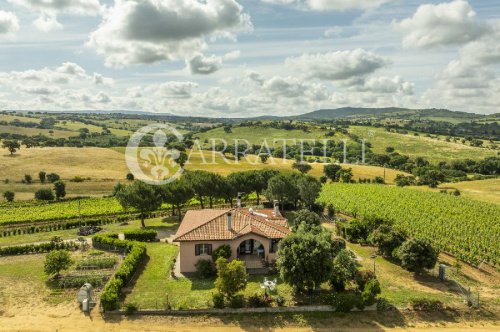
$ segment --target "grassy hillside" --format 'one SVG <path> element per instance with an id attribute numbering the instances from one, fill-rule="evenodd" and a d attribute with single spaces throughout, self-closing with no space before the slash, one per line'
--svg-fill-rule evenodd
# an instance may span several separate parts
<path id="1" fill-rule="evenodd" d="M 338 210 L 348 212 L 357 216 L 373 216 L 394 222 L 395 226 L 411 236 L 429 239 L 441 249 L 449 252 L 466 261 L 478 265 L 483 259 L 498 265 L 500 261 L 500 243 L 497 238 L 500 231 L 500 205 L 476 201 L 461 197 L 436 193 L 382 185 L 344 184 L 334 184 L 325 186 L 321 194 L 320 201 L 327 203 L 333 203 Z"/>
<path id="2" fill-rule="evenodd" d="M 444 183 L 440 185 L 436 189 L 430 188 L 427 186 L 420 186 L 410 187 L 418 190 L 431 191 L 439 192 L 439 191 L 444 189 L 449 191 L 453 191 L 456 189 L 460 190 L 462 196 L 467 198 L 493 203 L 500 204 L 500 179 L 486 179 L 488 180 L 468 181 L 461 182 L 455 183 Z"/>
<path id="3" fill-rule="evenodd" d="M 379 128 L 360 126 L 351 126 L 348 130 L 352 133 L 364 138 L 372 144 L 372 150 L 376 153 L 385 153 L 385 149 L 389 146 L 394 147 L 397 152 L 414 157 L 424 157 L 433 162 L 444 161 L 448 161 L 467 158 L 477 160 L 496 155 L 495 151 L 485 148 L 478 148 L 460 143 L 449 142 L 425 137 L 421 134 L 420 136 L 415 136 L 411 133 L 405 135 L 396 133 L 388 132 L 383 128 Z"/>
<path id="4" fill-rule="evenodd" d="M 270 128 L 259 126 L 246 126 L 244 127 L 233 127 L 231 133 L 226 133 L 223 128 L 220 127 L 203 133 L 196 134 L 195 137 L 199 137 L 200 141 L 206 147 L 210 146 L 210 139 L 216 139 L 216 144 L 221 141 L 217 139 L 225 139 L 230 144 L 234 144 L 234 139 L 246 139 L 252 144 L 261 144 L 265 138 L 269 146 L 273 147 L 273 140 L 281 140 L 276 143 L 276 146 L 283 146 L 283 139 L 312 139 L 319 140 L 328 139 L 325 135 L 329 130 L 323 130 L 314 126 L 311 126 L 310 131 L 306 132 L 302 130 L 289 130 Z M 334 137 L 329 137 L 329 139 L 338 140 L 346 138 L 342 133 L 336 133 Z M 206 139 L 209 143 L 203 143 Z M 288 142 L 289 146 L 294 142 Z"/>

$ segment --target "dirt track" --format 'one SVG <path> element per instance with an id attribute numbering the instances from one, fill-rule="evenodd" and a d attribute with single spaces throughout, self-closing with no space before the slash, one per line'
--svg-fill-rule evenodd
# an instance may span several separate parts
<path id="1" fill-rule="evenodd" d="M 86 316 L 73 304 L 66 303 L 50 308 L 35 308 L 31 311 L 20 312 L 15 314 L 4 312 L 0 314 L 0 331 L 104 331 L 108 332 L 117 331 L 202 331 L 206 332 L 225 331 L 350 331 L 358 332 L 365 331 L 424 331 L 443 330 L 452 332 L 465 331 L 496 331 L 500 330 L 497 317 L 487 312 L 478 313 L 470 312 L 418 313 L 414 312 L 360 313 L 352 313 L 345 315 L 322 314 L 318 313 L 311 315 L 279 315 L 237 316 L 233 315 L 221 316 L 200 316 L 188 317 L 154 316 L 109 317 L 105 318 L 95 311 L 90 316 Z"/>

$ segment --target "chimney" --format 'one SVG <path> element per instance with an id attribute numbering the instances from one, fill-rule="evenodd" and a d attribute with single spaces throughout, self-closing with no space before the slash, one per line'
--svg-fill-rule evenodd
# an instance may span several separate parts
<path id="1" fill-rule="evenodd" d="M 227 216 L 227 229 L 228 231 L 232 231 L 233 230 L 232 219 L 232 213 L 230 212 L 228 212 L 226 216 Z"/>
<path id="2" fill-rule="evenodd" d="M 273 202 L 274 204 L 273 214 L 276 218 L 277 217 L 281 215 L 279 209 L 279 202 L 278 200 L 274 200 Z"/>
<path id="3" fill-rule="evenodd" d="M 242 193 L 238 192 L 237 197 L 237 208 L 241 209 L 242 208 L 242 204 L 241 199 Z"/>

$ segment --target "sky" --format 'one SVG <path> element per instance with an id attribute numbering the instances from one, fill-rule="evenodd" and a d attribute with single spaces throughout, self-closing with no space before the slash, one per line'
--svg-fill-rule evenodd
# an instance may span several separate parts
<path id="1" fill-rule="evenodd" d="M 0 110 L 133 110 L 189 116 L 250 117 L 261 115 L 296 115 L 324 108 L 363 107 L 447 108 L 452 110 L 488 114 L 500 112 L 500 0 L 415 1 L 411 0 L 0 0 Z"/>

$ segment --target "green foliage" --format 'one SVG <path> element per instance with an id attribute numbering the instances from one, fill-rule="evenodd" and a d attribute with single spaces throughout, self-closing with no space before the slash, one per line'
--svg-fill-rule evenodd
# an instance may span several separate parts
<path id="1" fill-rule="evenodd" d="M 240 294 L 241 295 L 236 295 L 230 298 L 228 306 L 231 308 L 235 308 L 235 309 L 239 308 L 243 308 L 245 305 L 245 298 L 244 296 Z"/>
<path id="2" fill-rule="evenodd" d="M 255 293 L 249 297 L 248 298 L 248 306 L 253 308 L 268 307 L 270 304 L 263 295 Z"/>
<path id="3" fill-rule="evenodd" d="M 8 190 L 3 193 L 3 195 L 4 199 L 8 202 L 13 202 L 15 197 L 15 193 L 12 191 Z"/>
<path id="4" fill-rule="evenodd" d="M 291 218 L 290 223 L 292 227 L 292 229 L 296 230 L 299 226 L 299 225 L 303 223 L 309 226 L 320 226 L 321 224 L 321 220 L 317 214 L 313 212 L 306 209 L 303 209 L 293 213 L 293 217 Z"/>
<path id="5" fill-rule="evenodd" d="M 498 266 L 500 262 L 500 243 L 497 238 L 500 216 L 500 205 L 482 202 L 455 196 L 397 187 L 359 184 L 353 185 L 336 184 L 325 186 L 320 196 L 319 201 L 327 204 L 332 203 L 340 211 L 361 216 L 374 216 L 381 219 L 393 221 L 394 227 L 405 232 L 409 236 L 429 239 L 437 248 L 451 253 L 461 260 L 477 265 L 484 260 Z"/>
<path id="6" fill-rule="evenodd" d="M 124 307 L 125 307 L 125 312 L 128 316 L 129 315 L 136 313 L 138 310 L 138 306 L 136 304 L 132 303 L 126 303 Z"/>
<path id="7" fill-rule="evenodd" d="M 395 249 L 399 247 L 406 239 L 405 234 L 392 228 L 390 225 L 383 224 L 373 231 L 368 237 L 368 241 L 373 245 L 378 247 L 378 253 L 386 257 L 391 257 Z"/>
<path id="8" fill-rule="evenodd" d="M 99 287 L 104 284 L 107 279 L 107 275 L 102 273 L 91 273 L 86 275 L 64 276 L 56 280 L 57 287 L 62 289 L 73 288 L 79 288 L 86 283 L 90 283 L 94 287 Z"/>
<path id="9" fill-rule="evenodd" d="M 292 166 L 292 168 L 297 170 L 303 174 L 305 174 L 309 172 L 312 168 L 313 167 L 309 164 L 305 162 L 294 162 Z"/>
<path id="10" fill-rule="evenodd" d="M 353 177 L 352 167 L 347 169 L 341 169 L 339 172 L 339 176 L 343 183 L 350 183 Z"/>
<path id="11" fill-rule="evenodd" d="M 319 196 L 321 189 L 321 185 L 319 181 L 315 177 L 311 176 L 303 176 L 297 180 L 297 185 L 299 189 L 299 193 L 301 201 L 311 210 L 316 200 Z"/>
<path id="12" fill-rule="evenodd" d="M 70 250 L 75 250 L 79 248 L 78 244 L 72 241 L 60 242 L 45 242 L 41 243 L 24 245 L 16 246 L 8 246 L 0 247 L 0 256 L 4 256 L 19 255 L 28 254 L 49 252 L 53 250 L 63 250 L 61 249 Z"/>
<path id="13" fill-rule="evenodd" d="M 430 269 L 434 267 L 437 261 L 438 253 L 432 246 L 428 240 L 420 239 L 410 239 L 404 242 L 396 251 L 396 256 L 401 262 L 401 266 L 409 271 L 418 273 L 423 271 L 425 269 Z"/>
<path id="14" fill-rule="evenodd" d="M 337 254 L 333 260 L 333 270 L 331 276 L 330 282 L 333 288 L 338 291 L 342 291 L 346 289 L 346 285 L 349 281 L 353 280 L 357 271 L 357 266 L 354 254 L 350 250 L 344 249 Z"/>
<path id="15" fill-rule="evenodd" d="M 100 257 L 96 258 L 90 258 L 78 261 L 76 264 L 76 269 L 78 270 L 89 269 L 106 269 L 114 267 L 116 264 L 116 258 L 112 257 Z"/>
<path id="16" fill-rule="evenodd" d="M 32 180 L 32 176 L 28 174 L 26 174 L 25 173 L 23 182 L 29 184 L 31 184 L 33 179 Z"/>
<path id="17" fill-rule="evenodd" d="M 290 234 L 281 240 L 278 252 L 277 267 L 283 280 L 299 290 L 307 289 L 312 290 L 330 278 L 333 267 L 333 250 L 331 234 L 320 226 L 315 232 L 304 232 L 298 231 Z"/>
<path id="18" fill-rule="evenodd" d="M 44 272 L 48 275 L 59 275 L 60 272 L 69 268 L 72 264 L 71 256 L 68 250 L 55 250 L 50 252 L 46 256 L 44 266 Z"/>
<path id="19" fill-rule="evenodd" d="M 217 278 L 215 282 L 215 286 L 221 294 L 223 294 L 228 298 L 232 298 L 236 293 L 245 289 L 247 284 L 247 275 L 245 266 L 244 262 L 238 260 L 234 260 L 228 263 L 227 259 L 223 258 L 219 258 L 216 263 L 217 271 Z"/>
<path id="20" fill-rule="evenodd" d="M 48 201 L 54 200 L 54 195 L 52 189 L 48 188 L 40 188 L 42 189 L 38 189 L 35 193 L 35 199 L 39 200 L 43 200 Z"/>
<path id="21" fill-rule="evenodd" d="M 124 209 L 133 208 L 137 210 L 140 214 L 141 223 L 142 227 L 146 227 L 144 222 L 147 213 L 154 211 L 160 208 L 162 204 L 162 200 L 161 197 L 152 186 L 141 181 L 137 181 L 129 185 L 124 186 L 118 191 L 115 196 Z"/>
<path id="22" fill-rule="evenodd" d="M 127 173 L 126 178 L 128 181 L 133 181 L 135 178 L 133 174 L 131 173 Z"/>
<path id="23" fill-rule="evenodd" d="M 157 231 L 152 229 L 140 229 L 136 230 L 129 230 L 124 232 L 124 236 L 126 240 L 136 241 L 143 242 L 152 242 L 156 241 L 157 235 Z"/>
<path id="24" fill-rule="evenodd" d="M 340 312 L 345 313 L 350 312 L 355 306 L 358 307 L 362 307 L 362 302 L 360 298 L 356 294 L 350 293 L 337 293 L 333 298 L 333 304 L 332 304 L 335 309 L 336 312 Z"/>
<path id="25" fill-rule="evenodd" d="M 444 309 L 443 303 L 441 301 L 437 300 L 430 299 L 424 298 L 416 298 L 418 299 L 413 299 L 409 302 L 414 311 L 415 310 L 424 311 L 439 311 Z"/>
<path id="26" fill-rule="evenodd" d="M 16 140 L 3 140 L 2 143 L 2 147 L 7 149 L 10 153 L 12 156 L 19 148 L 20 150 L 20 143 Z"/>
<path id="27" fill-rule="evenodd" d="M 346 237 L 349 241 L 362 243 L 366 243 L 371 233 L 382 224 L 386 224 L 388 222 L 379 218 L 373 217 L 364 217 L 352 220 L 349 224 L 345 229 Z"/>
<path id="28" fill-rule="evenodd" d="M 225 244 L 220 246 L 214 250 L 213 249 L 212 256 L 212 260 L 213 262 L 217 262 L 218 259 L 222 257 L 229 260 L 230 259 L 232 254 L 230 245 Z"/>
<path id="29" fill-rule="evenodd" d="M 146 246 L 143 244 L 138 242 L 118 239 L 105 234 L 98 234 L 91 239 L 94 247 L 102 250 L 119 249 L 127 254 L 125 258 L 117 271 L 104 288 L 100 298 L 103 310 L 107 311 L 117 309 L 119 304 L 119 297 L 122 287 L 128 283 L 140 264 L 146 256 Z"/>
<path id="30" fill-rule="evenodd" d="M 46 172 L 44 171 L 40 171 L 38 174 L 39 179 L 41 183 L 45 183 L 46 179 Z"/>
<path id="31" fill-rule="evenodd" d="M 416 183 L 415 177 L 410 175 L 411 176 L 406 176 L 402 174 L 398 174 L 397 176 L 396 174 L 395 182 L 397 186 L 402 187 L 406 186 L 415 185 Z"/>
<path id="32" fill-rule="evenodd" d="M 370 279 L 366 284 L 363 291 L 362 292 L 361 297 L 363 301 L 364 304 L 368 306 L 372 305 L 376 303 L 376 299 L 377 297 L 381 292 L 380 284 L 377 279 Z"/>
<path id="33" fill-rule="evenodd" d="M 375 275 L 372 271 L 368 270 L 357 270 L 354 278 L 359 290 L 362 291 L 365 289 L 365 285 L 370 281 L 374 279 L 376 279 Z"/>
<path id="34" fill-rule="evenodd" d="M 60 176 L 58 174 L 54 173 L 49 173 L 51 174 L 46 175 L 47 180 L 51 183 L 53 183 L 59 180 L 60 180 Z"/>
<path id="35" fill-rule="evenodd" d="M 196 273 L 197 271 L 197 276 L 201 278 L 210 278 L 214 276 L 216 272 L 213 262 L 209 260 L 205 259 L 200 259 L 195 263 Z"/>
<path id="36" fill-rule="evenodd" d="M 339 171 L 343 168 L 339 165 L 335 164 L 327 164 L 329 165 L 325 165 L 323 171 L 326 177 L 333 181 L 334 182 L 338 182 L 340 178 L 340 174 Z"/>
<path id="37" fill-rule="evenodd" d="M 269 180 L 268 186 L 265 194 L 269 200 L 278 200 L 282 204 L 289 202 L 294 203 L 298 200 L 300 192 L 296 185 L 294 176 L 290 174 L 280 174 L 273 177 Z"/>
<path id="38" fill-rule="evenodd" d="M 223 309 L 225 306 L 224 295 L 220 293 L 215 293 L 212 295 L 212 299 L 214 307 L 214 308 L 219 309 Z"/>
<path id="39" fill-rule="evenodd" d="M 54 182 L 54 189 L 56 197 L 57 201 L 58 200 L 65 197 L 66 195 L 66 186 L 64 182 L 60 180 L 58 180 Z"/>

